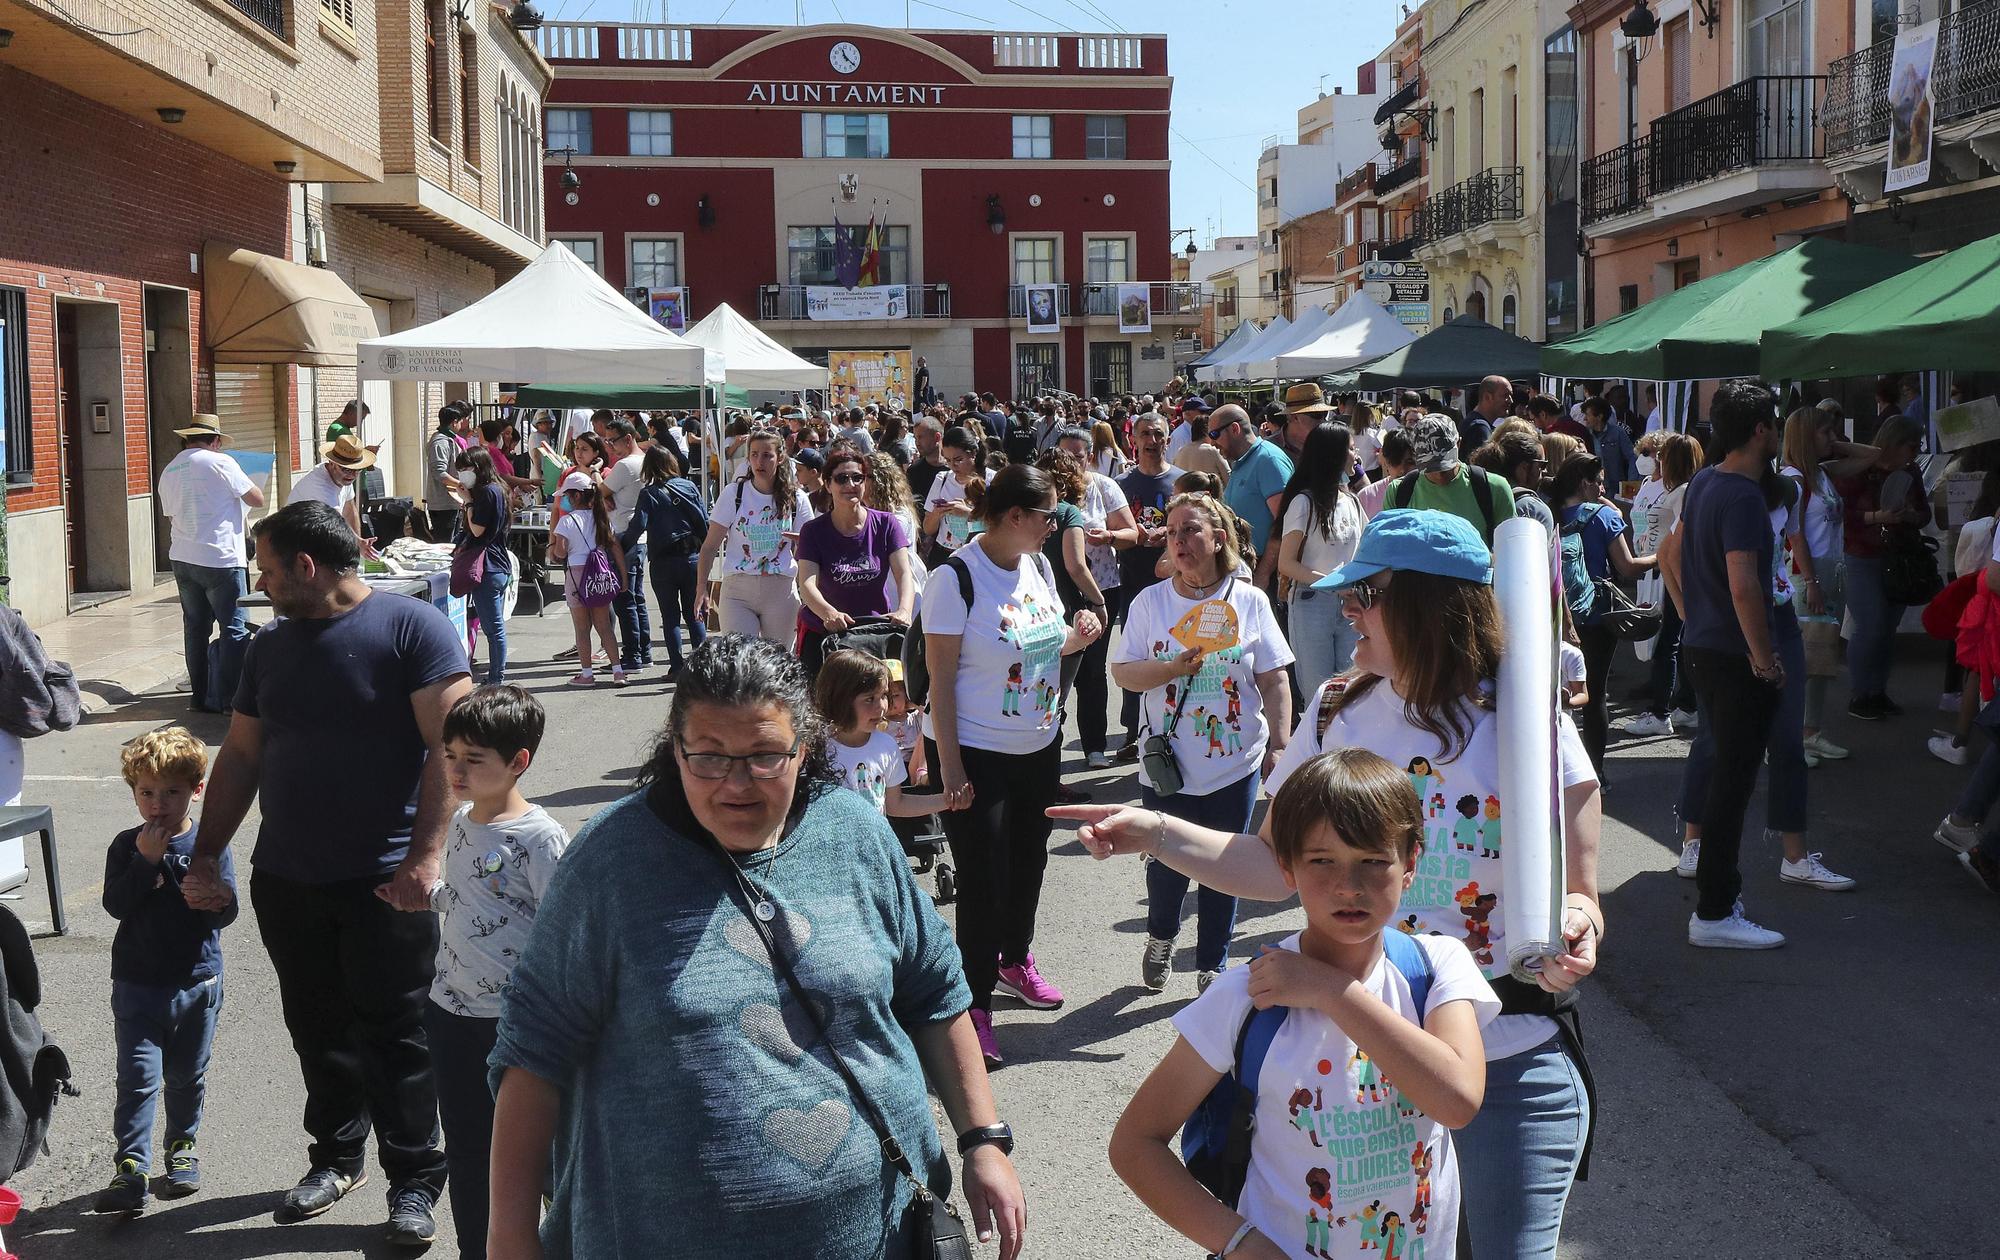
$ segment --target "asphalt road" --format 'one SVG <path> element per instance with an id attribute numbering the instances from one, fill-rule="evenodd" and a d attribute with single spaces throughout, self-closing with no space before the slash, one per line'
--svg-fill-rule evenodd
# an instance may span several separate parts
<path id="1" fill-rule="evenodd" d="M 1855 749 L 1853 760 L 1812 772 L 1814 845 L 1862 887 L 1838 896 L 1779 884 L 1775 844 L 1746 845 L 1746 901 L 1753 916 L 1791 935 L 1787 949 L 1747 954 L 1691 950 L 1683 939 L 1694 888 L 1673 876 L 1670 808 L 1684 741 L 1623 741 L 1612 758 L 1603 872 L 1610 931 L 1602 968 L 1586 989 L 1585 1030 L 1602 1096 L 1595 1162 L 1571 1203 L 1564 1258 L 2000 1256 L 1988 1171 L 2000 1124 L 1985 1068 L 1997 1022 L 1995 906 L 1928 836 L 1964 775 L 1922 754 L 1937 668 L 1911 660 L 1896 676 L 1911 716 L 1880 724 L 1837 721 L 1831 734 Z M 279 1227 L 270 1218 L 280 1196 L 305 1170 L 300 1080 L 250 906 L 226 936 L 227 991 L 201 1140 L 207 1186 L 200 1195 L 122 1222 L 89 1215 L 89 1203 L 109 1176 L 113 1068 L 107 963 L 113 924 L 97 904 L 104 846 L 132 815 L 116 763 L 121 742 L 187 715 L 182 695 L 147 695 L 29 747 L 27 798 L 56 804 L 72 932 L 37 944 L 47 996 L 41 1017 L 71 1055 L 84 1095 L 59 1106 L 49 1155 L 17 1180 L 29 1211 L 5 1233 L 8 1248 L 31 1260 L 154 1254 L 195 1260 L 394 1253 L 380 1238 L 386 1208 L 381 1177 L 315 1222 Z M 1094 863 L 1060 832 L 1041 914 L 1037 956 L 1070 997 L 1061 1012 L 1001 1011 L 997 1020 L 1008 1063 L 994 1075 L 1002 1112 L 1015 1126 L 1030 1215 L 1029 1255 L 1079 1257 L 1198 1255 L 1141 1210 L 1105 1166 L 1104 1148 L 1115 1115 L 1172 1038 L 1165 1016 L 1194 993 L 1187 949 L 1168 993 L 1152 996 L 1136 983 L 1143 932 L 1143 880 L 1136 862 Z M 514 622 L 516 680 L 543 694 L 551 732 L 525 790 L 572 829 L 624 790 L 666 708 L 657 677 L 619 693 L 563 688 L 570 671 L 547 662 L 569 633 L 559 605 L 547 619 Z M 1236 956 L 1297 927 L 1296 907 L 1245 905 Z M 1105 801 L 1137 796 L 1129 767 L 1085 776 L 1076 757 L 1071 778 Z M 12 904 L 37 932 L 47 927 L 40 872 Z M 340 766 L 327 766 L 328 808 L 340 807 Z M 193 717 L 191 727 L 213 742 L 221 719 Z M 454 1256 L 447 1215 L 432 1255 Z"/>

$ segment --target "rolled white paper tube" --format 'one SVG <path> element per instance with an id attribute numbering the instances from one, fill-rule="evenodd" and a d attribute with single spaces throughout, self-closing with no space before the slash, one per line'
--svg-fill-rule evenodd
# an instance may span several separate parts
<path id="1" fill-rule="evenodd" d="M 1515 517 L 1496 528 L 1494 540 L 1494 584 L 1505 627 L 1505 646 L 1498 678 L 1499 784 L 1509 815 L 1507 841 L 1501 856 L 1504 892 L 1501 910 L 1509 968 L 1514 977 L 1531 984 L 1547 959 L 1563 953 L 1562 928 L 1565 882 L 1560 776 L 1556 740 L 1560 703 L 1556 606 L 1561 596 L 1553 542 L 1547 528 L 1531 518 Z"/>

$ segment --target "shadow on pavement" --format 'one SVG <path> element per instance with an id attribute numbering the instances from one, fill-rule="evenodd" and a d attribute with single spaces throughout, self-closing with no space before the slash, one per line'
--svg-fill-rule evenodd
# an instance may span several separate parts
<path id="1" fill-rule="evenodd" d="M 380 1222 L 360 1223 L 309 1222 L 284 1227 L 270 1219 L 283 1197 L 282 1190 L 208 1198 L 198 1196 L 168 1204 L 155 1199 L 142 1215 L 122 1219 L 90 1212 L 96 1188 L 28 1215 L 12 1232 L 16 1247 L 40 1260 L 95 1260 L 114 1249 L 120 1252 L 167 1255 L 179 1260 L 250 1260 L 298 1254 L 337 1254 L 379 1256 L 424 1254 L 389 1244 Z"/>

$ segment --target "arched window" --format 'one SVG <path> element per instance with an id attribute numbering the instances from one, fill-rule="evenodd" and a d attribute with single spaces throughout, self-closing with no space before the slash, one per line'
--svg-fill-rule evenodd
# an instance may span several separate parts
<path id="1" fill-rule="evenodd" d="M 1486 320 L 1486 300 L 1484 292 L 1475 291 L 1468 297 L 1466 305 L 1466 314 L 1482 321 Z"/>
<path id="2" fill-rule="evenodd" d="M 1516 334 L 1518 321 L 1517 300 L 1513 294 L 1503 296 L 1501 329 L 1511 334 Z"/>

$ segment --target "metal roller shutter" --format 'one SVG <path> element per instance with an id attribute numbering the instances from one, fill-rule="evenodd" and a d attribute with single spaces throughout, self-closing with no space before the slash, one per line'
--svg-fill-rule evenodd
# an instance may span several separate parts
<path id="1" fill-rule="evenodd" d="M 267 507 L 251 511 L 249 519 L 257 519 L 277 505 L 275 466 L 279 455 L 274 382 L 277 370 L 269 366 L 216 367 L 214 371 L 216 413 L 229 440 L 228 450 L 242 458 L 247 473 L 263 492 Z"/>

